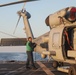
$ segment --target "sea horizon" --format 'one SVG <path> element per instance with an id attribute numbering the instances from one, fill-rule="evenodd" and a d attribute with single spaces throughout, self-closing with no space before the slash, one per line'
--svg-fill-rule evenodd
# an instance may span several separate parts
<path id="1" fill-rule="evenodd" d="M 0 46 L 0 61 L 13 61 L 11 60 L 16 61 L 26 61 L 27 60 L 26 47 L 27 46 Z M 42 59 L 40 54 L 39 54 L 35 52 L 33 52 L 33 56 L 35 61 L 42 60 L 47 60 L 47 57 L 46 59 Z"/>
<path id="2" fill-rule="evenodd" d="M 20 53 L 18 52 L 24 53 L 22 52 L 26 53 L 26 46 L 0 46 L 0 53 L 8 53 L 13 52 L 11 53 L 16 52 L 17 52 Z"/>

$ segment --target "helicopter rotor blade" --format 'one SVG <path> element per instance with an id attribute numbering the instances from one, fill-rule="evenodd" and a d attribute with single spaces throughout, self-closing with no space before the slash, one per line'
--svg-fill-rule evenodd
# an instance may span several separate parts
<path id="1" fill-rule="evenodd" d="M 22 8 L 22 10 L 23 10 L 26 4 L 26 2 L 25 2 Z"/>
<path id="2" fill-rule="evenodd" d="M 15 32 L 19 23 L 21 16 L 22 15 L 20 15 L 18 20 L 14 31 L 13 34 L 15 34 Z M 21 11 L 23 11 L 24 8 L 26 3 L 24 3 L 24 4 Z"/>
<path id="3" fill-rule="evenodd" d="M 20 15 L 18 20 L 14 31 L 13 34 L 15 34 L 17 27 L 21 18 L 21 17 Z"/>
<path id="4" fill-rule="evenodd" d="M 21 16 L 22 15 L 20 15 L 18 20 L 14 31 L 13 34 L 15 34 L 16 30 L 20 20 Z M 26 3 L 25 1 L 21 11 L 23 11 L 24 8 Z"/>
<path id="5" fill-rule="evenodd" d="M 34 1 L 39 1 L 37 0 L 24 0 L 20 1 L 12 2 L 4 4 L 0 4 L 0 8 L 1 7 L 12 5 L 21 3 Z"/>

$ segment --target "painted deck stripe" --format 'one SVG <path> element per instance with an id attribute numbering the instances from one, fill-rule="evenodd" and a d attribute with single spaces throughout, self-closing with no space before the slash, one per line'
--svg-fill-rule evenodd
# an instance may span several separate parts
<path id="1" fill-rule="evenodd" d="M 44 70 L 47 75 L 56 75 L 52 73 L 51 70 L 48 69 L 43 63 L 39 62 L 36 63 L 43 69 L 43 72 Z"/>

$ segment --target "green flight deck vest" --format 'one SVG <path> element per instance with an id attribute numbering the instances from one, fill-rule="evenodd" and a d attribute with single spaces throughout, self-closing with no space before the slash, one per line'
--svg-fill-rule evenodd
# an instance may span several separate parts
<path id="1" fill-rule="evenodd" d="M 31 48 L 29 44 L 30 44 L 29 40 L 26 44 L 26 51 L 32 51 L 32 46 Z"/>

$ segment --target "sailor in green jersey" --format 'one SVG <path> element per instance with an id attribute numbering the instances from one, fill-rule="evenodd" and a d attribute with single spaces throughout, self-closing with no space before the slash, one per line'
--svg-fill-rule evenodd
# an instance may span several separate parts
<path id="1" fill-rule="evenodd" d="M 32 43 L 33 42 L 28 41 L 26 44 L 26 50 L 28 51 L 32 51 L 33 50 Z"/>
<path id="2" fill-rule="evenodd" d="M 32 43 L 32 39 L 33 38 L 29 37 L 27 42 L 26 45 L 26 49 L 27 57 L 26 68 L 30 68 L 29 64 L 30 65 L 31 62 L 31 66 L 33 69 L 37 69 L 36 68 L 34 64 L 33 55 L 33 51 L 36 46 L 36 44 L 34 43 Z"/>

